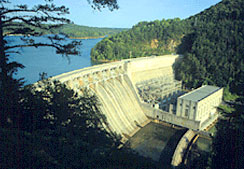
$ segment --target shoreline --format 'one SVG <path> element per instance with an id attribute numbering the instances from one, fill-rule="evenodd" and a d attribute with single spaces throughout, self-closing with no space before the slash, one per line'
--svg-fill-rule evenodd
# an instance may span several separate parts
<path id="1" fill-rule="evenodd" d="M 94 36 L 82 37 L 69 37 L 69 39 L 95 39 L 104 38 L 106 35 L 102 36 L 96 36 L 92 37 Z"/>
<path id="2" fill-rule="evenodd" d="M 80 37 L 67 37 L 70 39 L 85 39 L 83 40 L 88 39 L 97 39 L 106 37 L 108 35 L 103 35 L 105 36 L 94 36 Z M 6 35 L 9 36 L 25 36 L 21 34 L 9 34 L 11 35 Z"/>
<path id="3" fill-rule="evenodd" d="M 115 62 L 120 60 L 94 60 L 91 58 L 92 65 L 96 65 L 101 64 Z"/>

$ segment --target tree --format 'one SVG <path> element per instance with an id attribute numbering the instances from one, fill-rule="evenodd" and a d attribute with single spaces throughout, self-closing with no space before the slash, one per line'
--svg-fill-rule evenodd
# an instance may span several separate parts
<path id="1" fill-rule="evenodd" d="M 0 150 L 2 153 L 0 157 L 0 168 L 158 168 L 156 163 L 148 158 L 145 158 L 133 153 L 133 151 L 125 147 L 120 148 L 118 147 L 121 143 L 116 135 L 107 131 L 102 126 L 106 121 L 105 116 L 100 113 L 99 104 L 97 104 L 97 97 L 86 90 L 79 90 L 83 92 L 79 96 L 71 89 L 67 88 L 65 84 L 58 81 L 43 80 L 36 85 L 25 86 L 21 91 L 22 99 L 20 102 L 21 106 L 21 111 L 24 115 L 21 122 L 20 128 L 16 130 L 12 129 L 6 129 L 0 128 Z"/>
<path id="2" fill-rule="evenodd" d="M 80 42 L 74 41 L 68 44 L 60 44 L 60 41 L 64 40 L 64 37 L 57 36 L 47 36 L 51 43 L 38 43 L 31 37 L 36 36 L 42 36 L 42 30 L 47 30 L 56 27 L 58 27 L 65 23 L 69 23 L 70 21 L 60 16 L 68 13 L 68 9 L 63 6 L 57 7 L 48 0 L 47 0 L 45 5 L 38 5 L 31 8 L 27 7 L 27 5 L 18 5 L 14 7 L 7 7 L 10 5 L 10 1 L 6 0 L 0 0 L 1 7 L 0 18 L 0 86 L 0 96 L 1 120 L 1 126 L 5 126 L 7 121 L 7 120 L 12 121 L 14 117 L 15 107 L 16 103 L 15 102 L 17 98 L 18 101 L 17 91 L 19 86 L 21 85 L 18 80 L 13 79 L 12 74 L 16 72 L 18 68 L 23 68 L 24 66 L 18 63 L 14 62 L 9 62 L 8 58 L 10 53 L 18 53 L 14 49 L 21 47 L 29 47 L 50 46 L 56 48 L 57 52 L 64 54 L 77 54 L 76 46 L 80 44 Z M 5 39 L 7 35 L 18 34 L 23 35 L 22 40 L 26 43 L 22 45 L 12 45 L 8 43 Z M 59 23 L 52 25 L 44 23 Z M 3 33 L 6 28 L 8 32 Z M 13 98 L 14 95 L 16 98 Z"/>
<path id="3" fill-rule="evenodd" d="M 44 4 L 40 4 L 32 7 L 28 7 L 27 5 L 23 4 L 11 6 L 11 0 L 0 0 L 0 102 L 1 120 L 0 125 L 5 126 L 14 119 L 14 115 L 16 115 L 16 103 L 19 98 L 18 93 L 18 89 L 23 83 L 19 80 L 13 79 L 12 75 L 16 72 L 18 68 L 23 68 L 24 66 L 16 62 L 9 62 L 8 58 L 10 53 L 19 53 L 14 49 L 21 47 L 34 47 L 49 46 L 55 48 L 57 53 L 67 56 L 71 54 L 78 54 L 77 46 L 82 43 L 78 41 L 73 41 L 70 43 L 64 43 L 66 36 L 64 35 L 51 35 L 47 36 L 49 43 L 36 42 L 32 37 L 40 36 L 43 35 L 43 31 L 48 30 L 52 32 L 52 29 L 60 27 L 64 24 L 70 23 L 72 21 L 62 16 L 69 14 L 69 10 L 64 6 L 56 6 L 53 2 L 53 0 L 43 0 L 46 2 Z M 88 1 L 94 9 L 102 10 L 100 9 L 107 7 L 111 10 L 118 9 L 117 0 L 94 0 L 92 1 L 88 0 Z M 21 34 L 22 36 L 21 40 L 25 43 L 21 45 L 13 45 L 9 44 L 6 40 L 6 36 L 17 34 Z"/>
<path id="4" fill-rule="evenodd" d="M 225 169 L 239 169 L 243 168 L 244 159 L 243 155 L 244 151 L 244 97 L 242 96 L 239 98 L 234 102 L 230 102 L 229 105 L 230 107 L 227 109 L 220 108 L 219 110 L 221 111 L 224 117 L 224 118 L 220 119 L 218 123 L 217 124 L 217 132 L 214 138 L 213 139 L 213 148 L 211 156 L 211 161 L 210 161 L 212 169 L 222 168 Z"/>
<path id="5" fill-rule="evenodd" d="M 103 8 L 108 7 L 111 11 L 115 9 L 118 9 L 119 7 L 117 3 L 117 0 L 86 0 L 91 4 L 92 8 L 96 9 L 101 10 L 101 8 Z"/>
<path id="6" fill-rule="evenodd" d="M 112 151 L 117 150 L 118 144 L 120 143 L 112 133 L 108 133 L 102 126 L 106 121 L 105 117 L 100 111 L 97 97 L 86 90 L 81 90 L 82 94 L 77 95 L 77 93 L 71 89 L 67 88 L 65 84 L 58 81 L 52 81 L 45 79 L 36 84 L 23 87 L 21 91 L 20 110 L 23 115 L 20 121 L 20 125 L 17 130 L 11 129 L 12 130 L 0 128 L 1 142 L 0 151 L 4 152 L 0 158 L 0 168 L 97 168 L 97 165 L 96 161 L 103 165 L 102 160 L 107 158 Z"/>

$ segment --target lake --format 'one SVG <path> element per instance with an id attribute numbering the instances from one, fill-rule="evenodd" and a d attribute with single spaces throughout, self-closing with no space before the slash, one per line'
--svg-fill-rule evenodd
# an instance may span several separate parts
<path id="1" fill-rule="evenodd" d="M 26 67 L 23 69 L 19 69 L 17 73 L 13 76 L 16 78 L 20 78 L 24 77 L 26 82 L 25 81 L 25 85 L 33 83 L 39 80 L 39 74 L 43 72 L 47 73 L 48 77 L 58 75 L 67 72 L 91 66 L 92 65 L 90 57 L 90 51 L 98 42 L 102 40 L 102 38 L 97 39 L 93 39 L 81 40 L 82 44 L 79 50 L 81 53 L 79 56 L 75 55 L 69 55 L 69 59 L 59 54 L 56 54 L 55 49 L 51 47 L 41 47 L 37 48 L 33 47 L 20 48 L 16 50 L 21 54 L 10 54 L 9 61 L 16 61 L 24 65 Z M 6 38 L 7 42 L 12 45 L 22 44 L 21 37 L 19 36 L 11 36 Z M 47 42 L 47 39 L 44 37 L 39 37 L 34 39 L 38 42 Z M 69 38 L 68 41 L 72 41 Z"/>

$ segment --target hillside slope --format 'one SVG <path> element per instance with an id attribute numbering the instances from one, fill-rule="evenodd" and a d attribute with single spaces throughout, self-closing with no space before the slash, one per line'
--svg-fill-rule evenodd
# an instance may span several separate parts
<path id="1" fill-rule="evenodd" d="M 176 51 L 176 47 L 180 44 L 182 37 L 189 32 L 191 26 L 188 23 L 188 21 L 182 21 L 178 18 L 174 19 L 164 20 L 160 21 L 158 20 L 151 22 L 141 22 L 136 25 L 131 29 L 122 32 L 112 36 L 107 37 L 95 46 L 91 53 L 92 60 L 115 60 L 128 58 L 132 58 L 146 56 L 155 55 L 159 55 L 171 53 Z"/>
<path id="2" fill-rule="evenodd" d="M 104 28 L 92 27 L 84 26 L 73 24 L 67 24 L 69 25 L 65 25 L 59 29 L 55 30 L 58 33 L 63 33 L 67 34 L 70 37 L 97 37 L 109 35 L 121 32 L 122 30 L 126 30 L 127 29 L 117 28 Z"/>
<path id="3" fill-rule="evenodd" d="M 197 87 L 203 84 L 212 84 L 220 86 L 226 86 L 230 87 L 231 91 L 243 95 L 243 90 L 239 90 L 244 88 L 244 11 L 244 0 L 223 0 L 222 2 L 204 11 L 199 14 L 188 19 L 189 20 L 194 21 L 194 24 L 192 33 L 188 34 L 182 39 L 182 43 L 179 47 L 179 52 L 184 54 L 183 61 L 177 66 L 176 73 L 178 79 L 182 79 L 187 86 L 192 87 Z"/>
<path id="4" fill-rule="evenodd" d="M 198 87 L 204 84 L 209 84 L 221 86 L 226 86 L 230 87 L 231 91 L 243 95 L 243 90 L 238 90 L 244 87 L 244 7 L 244 0 L 224 0 L 200 13 L 184 20 L 177 19 L 148 22 L 140 22 L 131 29 L 112 36 L 107 37 L 95 46 L 91 53 L 92 60 L 115 60 L 127 58 L 155 55 L 160 55 L 168 53 L 176 53 L 183 54 L 184 56 L 181 63 L 176 67 L 177 79 L 182 80 L 187 87 Z"/>

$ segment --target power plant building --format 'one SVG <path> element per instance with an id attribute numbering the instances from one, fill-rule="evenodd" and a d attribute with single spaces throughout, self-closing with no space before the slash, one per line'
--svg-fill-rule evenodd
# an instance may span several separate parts
<path id="1" fill-rule="evenodd" d="M 158 108 L 154 107 L 156 108 L 150 109 L 146 103 L 142 103 L 142 105 L 146 110 L 146 115 L 151 118 L 167 122 L 176 125 L 184 127 L 195 130 L 203 130 L 210 126 L 213 122 L 217 120 L 218 117 L 217 108 L 222 101 L 223 93 L 223 88 L 218 87 L 214 86 L 206 85 L 177 97 L 177 101 L 176 99 L 175 102 L 170 101 L 170 99 L 164 99 Z M 168 100 L 165 103 L 164 100 Z M 164 108 L 166 105 L 167 109 Z"/>
<path id="2" fill-rule="evenodd" d="M 176 116 L 188 119 L 190 120 L 199 121 L 199 128 L 203 128 L 211 121 L 215 118 L 216 118 L 217 114 L 216 112 L 218 107 L 222 101 L 223 93 L 223 88 L 212 86 L 206 85 L 197 89 L 178 97 L 177 101 L 177 105 Z"/>

